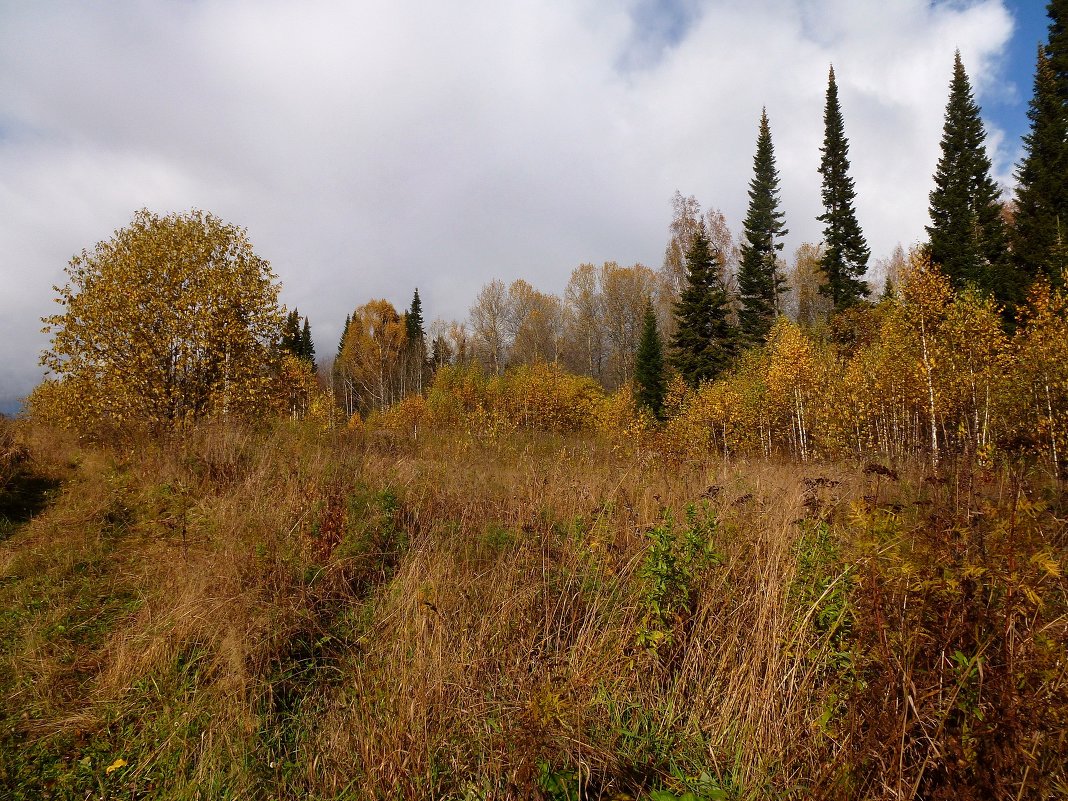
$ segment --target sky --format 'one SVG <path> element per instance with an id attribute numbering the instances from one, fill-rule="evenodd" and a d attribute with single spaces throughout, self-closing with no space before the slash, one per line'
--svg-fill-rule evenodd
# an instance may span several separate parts
<path id="1" fill-rule="evenodd" d="M 922 239 L 955 50 L 959 49 L 983 110 L 995 175 L 1010 192 L 1026 125 L 1036 47 L 1047 32 L 1042 0 L 594 0 L 301 0 L 0 0 L 0 407 L 27 393 L 43 376 L 37 358 L 48 342 L 39 319 L 60 309 L 53 302 L 68 259 L 125 226 L 140 207 L 162 214 L 199 208 L 245 228 L 258 254 L 270 261 L 283 286 L 281 301 L 309 317 L 319 355 L 333 354 L 346 314 L 369 299 L 384 297 L 403 311 L 418 286 L 426 319 L 464 319 L 477 291 L 490 280 L 524 278 L 543 291 L 562 292 L 572 270 L 582 262 L 661 265 L 675 190 L 722 211 L 736 233 L 744 216 L 761 107 L 767 107 L 780 172 L 788 257 L 801 243 L 821 240 L 818 163 L 828 66 L 835 68 L 857 194 L 857 213 L 876 260 Z"/>

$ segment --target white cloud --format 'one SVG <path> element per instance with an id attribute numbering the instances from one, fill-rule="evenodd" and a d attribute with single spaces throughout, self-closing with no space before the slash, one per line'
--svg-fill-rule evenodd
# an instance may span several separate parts
<path id="1" fill-rule="evenodd" d="M 6 3 L 0 9 L 0 282 L 5 335 L 0 346 L 0 396 L 29 389 L 43 337 L 36 333 L 67 258 L 111 233 L 143 205 L 161 211 L 201 207 L 248 228 L 260 254 L 270 259 L 285 284 L 284 300 L 310 315 L 321 353 L 331 354 L 345 313 L 371 297 L 384 296 L 403 306 L 418 284 L 427 315 L 463 317 L 478 288 L 492 277 L 524 277 L 546 290 L 561 291 L 571 269 L 582 261 L 660 262 L 675 188 L 722 209 L 737 229 L 745 212 L 759 110 L 768 106 L 793 246 L 820 237 L 818 164 L 827 65 L 835 64 L 858 193 L 858 212 L 876 257 L 922 237 L 954 50 L 959 47 L 980 96 L 1007 92 L 1000 61 L 1013 24 L 1001 0 L 931 4 L 925 0 L 728 0 L 614 3 L 608 0 L 427 3 L 411 0 L 383 2 L 210 0 L 128 0 L 103 5 L 68 2 Z M 999 159 L 1004 177 L 1011 152 Z"/>

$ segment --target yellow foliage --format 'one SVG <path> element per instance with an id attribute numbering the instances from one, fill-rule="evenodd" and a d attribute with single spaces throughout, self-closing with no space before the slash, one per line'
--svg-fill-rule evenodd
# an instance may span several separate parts
<path id="1" fill-rule="evenodd" d="M 491 436 L 517 430 L 568 432 L 593 429 L 596 425 L 599 406 L 604 396 L 599 386 L 590 379 L 571 374 L 554 364 L 538 362 L 510 369 L 500 376 L 487 377 L 479 367 L 447 367 L 438 371 L 426 400 L 426 414 L 429 422 L 443 428 L 463 429 L 480 436 Z"/>
<path id="2" fill-rule="evenodd" d="M 631 388 L 626 386 L 602 398 L 596 409 L 595 416 L 595 426 L 598 432 L 611 441 L 626 446 L 645 443 L 658 428 L 656 421 L 647 409 L 639 407 L 635 402 Z"/>
<path id="3" fill-rule="evenodd" d="M 61 379 L 72 407 L 57 414 L 72 425 L 141 426 L 157 429 L 178 428 L 205 417 L 255 417 L 271 407 L 276 345 L 280 337 L 283 313 L 277 302 L 279 288 L 268 263 L 255 255 L 244 231 L 201 211 L 159 217 L 143 209 L 109 240 L 72 258 L 66 271 L 70 282 L 56 289 L 63 313 L 44 318 L 52 337 L 51 348 L 42 355 L 42 363 Z"/>
<path id="4" fill-rule="evenodd" d="M 62 379 L 46 379 L 37 386 L 26 400 L 26 406 L 29 416 L 37 422 L 61 428 L 72 429 L 81 428 L 86 421 L 80 399 L 85 397 L 90 388 L 75 377 L 67 377 Z"/>
<path id="5" fill-rule="evenodd" d="M 370 413 L 367 419 L 366 426 L 369 430 L 385 431 L 392 434 L 417 439 L 420 428 L 427 415 L 427 404 L 424 398 L 418 395 L 412 395 L 385 410 Z"/>
<path id="6" fill-rule="evenodd" d="M 1028 445 L 1049 457 L 1055 466 L 1063 470 L 1068 456 L 1068 294 L 1063 290 L 1053 291 L 1046 281 L 1038 281 L 1033 288 L 1023 314 L 1023 325 L 1018 329 L 1011 348 L 1011 356 L 1004 365 L 1016 390 L 1013 394 L 1010 420 L 1014 424 L 1011 437 L 1016 444 Z"/>
<path id="7" fill-rule="evenodd" d="M 346 331 L 340 355 L 335 365 L 335 370 L 340 378 L 347 408 L 364 412 L 383 409 L 403 398 L 406 390 L 405 382 L 409 377 L 410 355 L 404 319 L 388 301 L 379 299 L 370 301 L 355 310 Z"/>

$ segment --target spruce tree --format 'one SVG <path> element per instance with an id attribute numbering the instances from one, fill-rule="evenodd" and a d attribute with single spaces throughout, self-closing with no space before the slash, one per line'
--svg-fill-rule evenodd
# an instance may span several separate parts
<path id="1" fill-rule="evenodd" d="M 686 257 L 686 284 L 673 310 L 676 323 L 675 332 L 671 340 L 673 364 L 688 385 L 695 388 L 703 381 L 715 379 L 726 369 L 737 350 L 737 333 L 728 318 L 728 296 L 721 277 L 722 265 L 711 245 L 702 220 L 694 233 Z"/>
<path id="2" fill-rule="evenodd" d="M 1058 93 L 1063 103 L 1068 103 L 1068 0 L 1050 0 L 1047 6 L 1047 14 L 1050 20 L 1049 29 L 1049 40 L 1046 50 L 1051 68 L 1058 84 Z"/>
<path id="3" fill-rule="evenodd" d="M 663 403 L 666 392 L 663 349 L 655 313 L 650 298 L 645 307 L 642 327 L 635 359 L 635 397 L 639 405 L 648 408 L 657 419 L 662 419 Z"/>
<path id="4" fill-rule="evenodd" d="M 930 194 L 929 248 L 931 260 L 939 264 L 956 289 L 972 286 L 1002 303 L 1012 302 L 1018 293 L 1013 271 L 1009 266 L 999 187 L 990 175 L 991 163 L 985 151 L 985 130 L 958 50 L 956 54 L 941 144 L 941 154 L 934 177 L 935 188 Z"/>
<path id="5" fill-rule="evenodd" d="M 827 279 L 819 290 L 832 299 L 835 310 L 842 310 L 862 300 L 869 290 L 863 279 L 870 252 L 856 217 L 854 206 L 855 192 L 853 180 L 849 175 L 848 144 L 845 134 L 833 67 L 829 74 L 824 120 L 825 134 L 819 171 L 822 177 L 822 200 L 825 212 L 816 219 L 824 223 L 824 254 L 819 266 Z"/>
<path id="6" fill-rule="evenodd" d="M 405 315 L 405 324 L 407 339 L 407 356 L 409 373 L 413 379 L 413 385 L 416 392 L 423 393 L 423 381 L 426 364 L 426 356 L 425 335 L 421 302 L 417 287 L 414 292 L 411 304 Z"/>
<path id="7" fill-rule="evenodd" d="M 281 350 L 298 358 L 301 358 L 301 339 L 300 318 L 299 311 L 295 309 L 287 314 L 283 327 L 280 345 Z"/>
<path id="8" fill-rule="evenodd" d="M 891 279 L 888 275 L 885 280 L 884 286 L 881 294 L 879 300 L 884 301 L 892 299 L 895 294 L 895 288 Z"/>
<path id="9" fill-rule="evenodd" d="M 312 370 L 315 371 L 315 350 L 313 341 L 311 335 L 309 318 L 305 315 L 300 338 L 300 349 L 299 356 L 308 363 Z"/>
<path id="10" fill-rule="evenodd" d="M 1024 137 L 1025 156 L 1017 170 L 1016 205 L 1012 235 L 1014 260 L 1019 271 L 1029 279 L 1044 274 L 1057 284 L 1061 281 L 1068 263 L 1068 97 L 1062 96 L 1058 81 L 1045 48 L 1040 46 L 1038 51 L 1033 95 L 1028 113 L 1031 124 L 1030 133 Z"/>
<path id="11" fill-rule="evenodd" d="M 779 310 L 778 296 L 784 289 L 784 280 L 778 270 L 776 254 L 783 248 L 783 243 L 777 240 L 789 233 L 783 224 L 784 214 L 779 207 L 779 178 L 775 163 L 773 145 L 766 110 L 761 115 L 754 165 L 754 176 L 750 183 L 749 193 L 750 203 L 745 221 L 738 280 L 740 301 L 739 322 L 742 336 L 748 344 L 756 344 L 764 341 Z"/>
<path id="12" fill-rule="evenodd" d="M 410 308 L 407 312 L 405 317 L 406 325 L 406 331 L 409 341 L 422 341 L 425 339 L 424 322 L 422 313 L 421 302 L 417 287 L 414 292 Z"/>
<path id="13" fill-rule="evenodd" d="M 347 333 L 351 324 L 351 315 L 347 315 L 346 318 L 341 336 L 339 340 L 335 359 L 340 359 L 345 343 Z"/>
<path id="14" fill-rule="evenodd" d="M 342 356 L 346 342 L 347 335 L 352 322 L 352 315 L 347 315 L 345 321 L 341 335 L 339 339 L 336 353 L 331 372 L 332 385 L 338 405 L 350 416 L 354 411 L 351 393 L 348 386 L 348 382 L 345 378 L 342 363 Z"/>

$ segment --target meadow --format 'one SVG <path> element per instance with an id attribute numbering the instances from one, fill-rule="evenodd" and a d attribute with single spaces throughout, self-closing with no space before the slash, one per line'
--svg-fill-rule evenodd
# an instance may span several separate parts
<path id="1" fill-rule="evenodd" d="M 713 451 L 684 457 L 656 437 L 608 437 L 593 431 L 470 431 L 414 425 L 325 426 L 309 418 L 244 426 L 204 423 L 178 436 L 93 442 L 28 419 L 4 422 L 0 438 L 0 784 L 4 799 L 215 799 L 455 799 L 1068 798 L 1068 504 L 1063 480 L 1034 457 L 912 459 L 750 457 Z"/>

